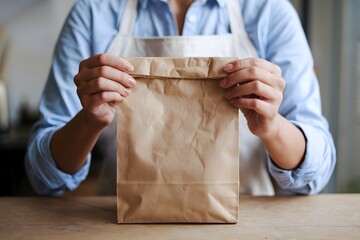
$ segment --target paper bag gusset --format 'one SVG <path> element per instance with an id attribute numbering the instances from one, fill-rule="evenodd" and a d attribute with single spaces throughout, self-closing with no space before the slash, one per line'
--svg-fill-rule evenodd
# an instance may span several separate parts
<path id="1" fill-rule="evenodd" d="M 135 69 L 131 74 L 138 82 L 129 97 L 118 105 L 117 146 L 117 210 L 119 223 L 159 223 L 163 222 L 216 223 L 234 223 L 238 222 L 239 186 L 238 120 L 238 109 L 234 108 L 223 98 L 224 90 L 219 87 L 219 81 L 227 75 L 221 68 L 227 63 L 235 59 L 229 58 L 127 58 Z"/>

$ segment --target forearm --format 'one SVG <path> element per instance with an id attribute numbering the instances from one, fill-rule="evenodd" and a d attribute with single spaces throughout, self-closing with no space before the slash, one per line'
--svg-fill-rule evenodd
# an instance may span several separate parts
<path id="1" fill-rule="evenodd" d="M 274 119 L 275 123 L 275 128 L 276 130 L 273 135 L 267 137 L 262 139 L 267 150 L 270 156 L 275 163 L 280 167 L 284 169 L 294 169 L 298 167 L 302 162 L 304 158 L 306 145 L 305 138 L 303 134 L 300 129 L 299 129 L 285 118 L 278 114 Z"/>
<path id="2" fill-rule="evenodd" d="M 94 146 L 101 132 L 102 128 L 100 127 L 94 127 L 87 119 L 83 110 L 81 110 L 76 116 L 63 127 L 54 134 L 50 145 L 53 158 L 56 164 L 59 169 L 66 173 L 72 174 L 78 171 L 85 163 L 88 155 Z"/>

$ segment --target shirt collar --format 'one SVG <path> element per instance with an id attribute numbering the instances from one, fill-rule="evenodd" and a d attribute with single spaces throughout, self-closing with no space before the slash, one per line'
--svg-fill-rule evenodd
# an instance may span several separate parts
<path id="1" fill-rule="evenodd" d="M 204 4 L 208 2 L 209 1 L 216 1 L 222 8 L 224 5 L 226 0 L 201 0 Z M 139 0 L 139 5 L 140 3 L 141 8 L 145 9 L 146 8 L 149 1 L 150 0 Z M 167 2 L 167 0 L 166 0 L 160 0 L 158 1 Z"/>

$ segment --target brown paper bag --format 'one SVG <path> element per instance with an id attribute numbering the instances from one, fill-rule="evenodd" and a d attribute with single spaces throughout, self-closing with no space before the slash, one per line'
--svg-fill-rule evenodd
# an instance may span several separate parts
<path id="1" fill-rule="evenodd" d="M 236 223 L 238 219 L 239 171 L 238 148 L 238 110 L 230 105 L 223 97 L 224 92 L 219 86 L 219 81 L 227 75 L 221 68 L 233 59 L 227 58 L 129 58 L 135 69 L 132 76 L 138 81 L 130 96 L 118 105 L 117 160 L 117 185 L 118 223 L 190 222 L 195 223 Z"/>

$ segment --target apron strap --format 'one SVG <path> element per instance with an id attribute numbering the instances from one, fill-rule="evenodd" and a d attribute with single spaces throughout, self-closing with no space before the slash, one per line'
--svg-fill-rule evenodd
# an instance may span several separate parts
<path id="1" fill-rule="evenodd" d="M 120 27 L 119 34 L 122 35 L 132 35 L 133 30 L 137 15 L 138 0 L 127 0 L 127 1 L 124 13 L 122 17 L 121 25 Z"/>
<path id="2" fill-rule="evenodd" d="M 246 33 L 244 22 L 243 18 L 241 5 L 239 1 L 240 0 L 228 0 L 226 1 L 227 7 L 228 17 L 229 19 L 231 31 L 232 34 L 241 34 Z"/>

